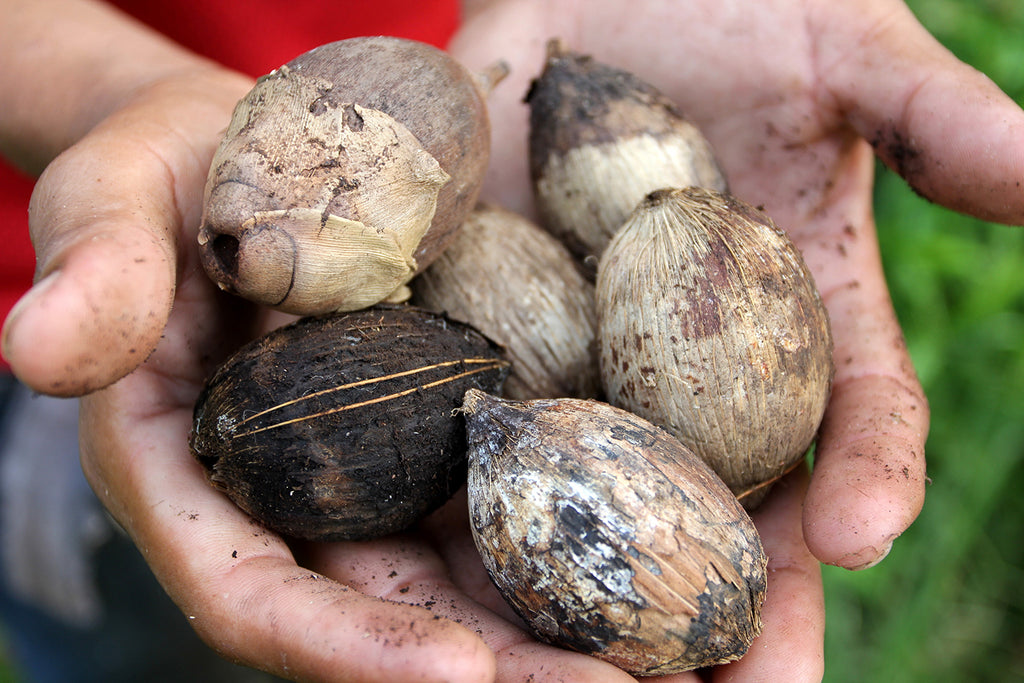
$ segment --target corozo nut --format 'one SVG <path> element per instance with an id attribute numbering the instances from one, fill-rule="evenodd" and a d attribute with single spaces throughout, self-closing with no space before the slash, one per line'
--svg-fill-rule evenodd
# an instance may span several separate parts
<path id="1" fill-rule="evenodd" d="M 657 190 L 644 199 L 607 248 L 598 266 L 597 289 L 601 373 L 607 400 L 663 427 L 704 458 L 750 509 L 760 501 L 771 483 L 801 460 L 814 440 L 830 394 L 833 373 L 831 325 L 812 276 L 792 242 L 764 213 L 729 195 L 699 188 Z"/>
<path id="2" fill-rule="evenodd" d="M 581 274 L 568 250 L 551 235 L 525 217 L 496 205 L 483 204 L 471 213 L 448 248 L 411 284 L 414 303 L 433 310 L 443 310 L 453 317 L 469 323 L 505 348 L 513 367 L 504 387 L 504 396 L 517 399 L 556 397 L 596 398 L 600 390 L 596 345 L 596 316 L 593 284 Z"/>
<path id="3" fill-rule="evenodd" d="M 444 503 L 465 482 L 466 452 L 464 422 L 456 413 L 468 388 L 498 391 L 509 367 L 499 347 L 467 325 L 411 307 L 380 306 L 359 311 L 305 318 L 253 341 L 224 362 L 208 381 L 196 403 L 190 445 L 213 485 L 223 490 L 242 509 L 274 531 L 309 540 L 367 539 L 402 530 Z"/>
<path id="4" fill-rule="evenodd" d="M 262 304 L 300 315 L 361 308 L 386 300 L 394 302 L 409 297 L 405 282 L 434 259 L 474 204 L 489 157 L 490 131 L 483 91 L 502 76 L 500 64 L 479 79 L 440 49 L 413 41 L 388 37 L 357 37 L 320 46 L 259 79 L 253 89 L 238 104 L 209 170 L 199 241 L 203 267 L 220 287 Z"/>
<path id="5" fill-rule="evenodd" d="M 522 402 L 505 400 L 471 389 L 464 400 L 470 458 L 468 481 L 470 513 L 475 542 L 495 586 L 540 639 L 604 659 L 629 672 L 644 675 L 667 674 L 726 662 L 742 657 L 761 628 L 760 612 L 766 589 L 766 559 L 756 529 L 737 499 L 707 466 L 670 434 L 637 416 L 604 403 L 575 399 L 544 399 Z"/>
<path id="6" fill-rule="evenodd" d="M 549 42 L 547 62 L 527 95 L 530 110 L 529 143 L 529 165 L 542 225 L 569 245 L 580 258 L 599 257 L 611 237 L 646 194 L 663 187 L 697 185 L 725 191 L 727 183 L 710 146 L 699 129 L 658 89 L 634 75 L 570 50 L 559 40 Z"/>

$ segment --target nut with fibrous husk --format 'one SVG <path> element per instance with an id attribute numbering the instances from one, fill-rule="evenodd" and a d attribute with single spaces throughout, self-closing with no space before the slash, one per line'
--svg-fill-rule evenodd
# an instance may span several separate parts
<path id="1" fill-rule="evenodd" d="M 368 539 L 404 529 L 445 502 L 465 482 L 466 452 L 464 422 L 456 413 L 468 388 L 498 391 L 509 367 L 499 347 L 469 326 L 440 315 L 406 306 L 379 306 L 360 311 L 305 318 L 253 341 L 224 362 L 207 382 L 196 403 L 190 446 L 214 486 L 223 490 L 239 507 L 276 532 L 312 540 Z"/>
<path id="2" fill-rule="evenodd" d="M 489 158 L 490 130 L 484 91 L 502 77 L 502 64 L 481 76 L 471 73 L 442 50 L 414 41 L 388 37 L 360 37 L 329 43 L 304 54 L 263 77 L 239 103 L 212 162 L 206 187 L 199 241 L 203 267 L 220 287 L 262 304 L 300 315 L 359 309 L 383 301 L 399 301 L 408 298 L 407 281 L 435 258 L 474 205 Z"/>
<path id="3" fill-rule="evenodd" d="M 411 284 L 414 303 L 430 309 L 443 310 L 453 317 L 471 324 L 505 348 L 513 368 L 504 386 L 504 396 L 517 399 L 552 397 L 595 398 L 601 391 L 596 348 L 596 316 L 593 284 L 580 273 L 571 254 L 560 242 L 527 218 L 496 205 L 481 204 L 471 213 L 448 248 Z"/>
<path id="4" fill-rule="evenodd" d="M 542 225 L 568 244 L 579 257 L 599 257 L 607 243 L 642 198 L 650 192 L 663 187 L 702 186 L 724 191 L 728 185 L 710 146 L 700 130 L 658 89 L 631 73 L 600 62 L 590 56 L 573 52 L 557 39 L 549 42 L 547 61 L 527 94 L 530 112 L 529 143 L 530 172 Z"/>
<path id="5" fill-rule="evenodd" d="M 602 402 L 574 399 L 544 399 L 522 402 L 505 400 L 471 389 L 463 401 L 469 447 L 468 493 L 474 538 L 494 585 L 540 639 L 604 659 L 629 672 L 644 675 L 667 674 L 726 662 L 742 657 L 761 628 L 760 612 L 766 589 L 766 557 L 752 521 L 722 481 L 703 462 L 668 433 L 637 416 Z"/>
<path id="6" fill-rule="evenodd" d="M 815 437 L 830 394 L 833 373 L 832 338 L 828 317 L 812 277 L 796 247 L 766 214 L 730 195 L 693 187 L 653 191 L 637 208 L 607 248 L 598 266 L 597 289 L 601 375 L 608 400 L 669 430 L 709 464 L 749 508 L 761 501 L 771 483 L 802 460 Z"/>

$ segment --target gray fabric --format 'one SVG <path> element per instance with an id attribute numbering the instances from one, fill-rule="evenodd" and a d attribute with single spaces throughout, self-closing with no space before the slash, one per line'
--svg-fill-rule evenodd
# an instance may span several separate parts
<path id="1" fill-rule="evenodd" d="M 96 548 L 108 538 L 113 527 L 89 488 L 81 470 L 78 446 L 78 400 L 35 395 L 23 385 L 15 383 L 11 390 L 0 434 L 0 555 L 3 559 L 2 576 L 11 594 L 60 620 L 76 626 L 97 624 L 102 611 L 93 573 L 93 556 Z"/>
<path id="2" fill-rule="evenodd" d="M 82 474 L 78 455 L 77 402 L 35 395 L 8 375 L 0 375 L 0 613 L 3 635 L 0 649 L 6 649 L 17 664 L 19 680 L 28 683 L 178 683 L 271 683 L 282 679 L 223 660 L 197 637 L 188 621 L 161 588 L 138 550 L 102 509 Z"/>

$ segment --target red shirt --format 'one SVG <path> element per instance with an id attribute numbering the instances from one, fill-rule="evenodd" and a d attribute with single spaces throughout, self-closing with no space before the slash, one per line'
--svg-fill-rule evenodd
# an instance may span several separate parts
<path id="1" fill-rule="evenodd" d="M 112 3 L 190 49 L 254 77 L 266 73 L 317 45 L 357 35 L 390 35 L 422 41 L 444 48 L 457 27 L 459 19 L 458 0 L 378 0 L 362 3 L 262 0 L 180 0 L 176 2 L 153 2 L 149 0 L 121 0 Z M 34 181 L 0 160 L 0 270 L 0 320 L 5 319 L 14 303 L 30 287 L 35 264 L 35 256 L 28 237 L 27 205 Z M 0 367 L 6 367 L 6 362 L 0 359 Z"/>

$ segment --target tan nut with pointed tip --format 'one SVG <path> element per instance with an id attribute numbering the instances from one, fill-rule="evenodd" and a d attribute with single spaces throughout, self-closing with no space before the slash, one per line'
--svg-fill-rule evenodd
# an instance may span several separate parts
<path id="1" fill-rule="evenodd" d="M 472 74 L 441 50 L 419 42 L 385 37 L 342 40 L 312 50 L 258 80 L 251 92 L 240 101 L 213 161 L 207 183 L 199 242 L 203 267 L 221 288 L 286 312 L 302 315 L 359 309 L 381 301 L 400 301 L 410 295 L 406 283 L 439 255 L 474 204 L 489 156 L 489 124 L 482 90 L 500 80 L 503 70 L 495 67 L 485 78 Z"/>
<path id="2" fill-rule="evenodd" d="M 448 248 L 435 262 L 411 283 L 414 302 L 429 309 L 447 311 L 452 317 L 469 323 L 505 347 L 514 366 L 504 388 L 504 397 L 519 399 L 562 397 L 593 398 L 601 393 L 596 348 L 596 314 L 593 284 L 581 274 L 565 245 L 524 216 L 492 204 L 481 204 L 471 213 Z"/>
<path id="3" fill-rule="evenodd" d="M 605 250 L 598 267 L 596 292 L 602 381 L 609 402 L 633 412 L 668 430 L 709 464 L 749 508 L 758 504 L 771 483 L 802 460 L 815 438 L 829 398 L 833 374 L 832 337 L 827 312 L 798 249 L 766 214 L 730 195 L 694 187 L 655 191 L 642 201 Z"/>

